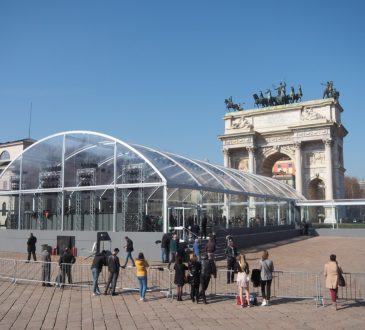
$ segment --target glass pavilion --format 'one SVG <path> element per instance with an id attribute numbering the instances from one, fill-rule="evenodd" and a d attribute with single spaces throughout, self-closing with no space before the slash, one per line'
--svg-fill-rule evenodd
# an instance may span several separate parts
<path id="1" fill-rule="evenodd" d="M 166 152 L 162 152 L 145 146 L 130 144 L 103 134 L 85 131 L 74 131 L 60 133 L 44 138 L 28 148 L 10 164 L 0 175 L 0 203 L 7 203 L 6 227 L 12 229 L 67 230 L 82 231 L 168 231 L 170 227 L 186 226 L 206 216 L 213 222 L 227 228 L 233 226 L 245 227 L 267 225 L 293 224 L 295 219 L 295 200 L 305 200 L 303 196 L 287 185 L 271 178 L 259 176 Z"/>

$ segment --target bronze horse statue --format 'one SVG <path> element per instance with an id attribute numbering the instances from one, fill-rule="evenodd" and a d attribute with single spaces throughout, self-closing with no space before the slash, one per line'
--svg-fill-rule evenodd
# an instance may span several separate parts
<path id="1" fill-rule="evenodd" d="M 235 111 L 243 111 L 243 108 L 241 107 L 242 103 L 237 103 L 239 104 L 234 103 L 232 99 L 232 96 L 231 96 L 227 99 L 225 99 L 224 103 L 225 103 L 227 110 L 232 109 Z"/>

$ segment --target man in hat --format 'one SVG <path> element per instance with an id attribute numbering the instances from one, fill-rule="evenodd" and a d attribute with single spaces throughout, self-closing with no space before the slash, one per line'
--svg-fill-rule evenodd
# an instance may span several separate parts
<path id="1" fill-rule="evenodd" d="M 48 246 L 47 244 L 43 244 L 42 247 L 41 257 L 42 265 L 42 286 L 52 287 L 51 286 L 50 282 L 51 264 L 51 258 L 50 254 L 48 250 Z"/>

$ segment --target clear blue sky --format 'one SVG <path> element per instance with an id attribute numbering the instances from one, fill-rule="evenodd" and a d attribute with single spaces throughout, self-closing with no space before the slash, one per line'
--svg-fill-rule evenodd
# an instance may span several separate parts
<path id="1" fill-rule="evenodd" d="M 365 83 L 365 1 L 358 0 L 334 1 L 330 0 L 296 1 L 190 0 L 178 1 L 166 0 L 94 1 L 90 0 L 40 1 L 1 0 L 0 5 L 0 100 L 1 118 L 0 141 L 17 140 L 28 136 L 29 109 L 31 101 L 33 105 L 31 137 L 37 139 L 65 130 L 92 130 L 111 135 L 126 141 L 142 144 L 200 159 L 207 159 L 214 163 L 223 163 L 222 146 L 216 135 L 223 133 L 224 99 L 232 95 L 237 102 L 245 102 L 246 109 L 253 107 L 252 94 L 285 80 L 288 86 L 302 84 L 305 100 L 321 98 L 323 89 L 320 83 L 331 79 L 341 94 L 340 102 L 345 110 L 341 120 L 350 133 L 345 140 L 345 165 L 348 175 L 365 178 L 365 127 Z"/>

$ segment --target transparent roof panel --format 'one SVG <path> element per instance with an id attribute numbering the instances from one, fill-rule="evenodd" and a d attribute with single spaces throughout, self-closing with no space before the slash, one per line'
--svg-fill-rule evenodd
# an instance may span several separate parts
<path id="1" fill-rule="evenodd" d="M 252 195 L 266 198 L 302 200 L 306 199 L 289 186 L 274 179 L 260 176 L 189 158 L 171 153 L 159 151 L 145 146 L 130 144 L 106 135 L 94 132 L 80 131 L 75 131 L 56 134 L 39 141 L 27 149 L 0 174 L 0 192 L 8 191 L 64 188 L 71 189 L 87 186 L 108 186 L 114 185 L 132 187 L 141 184 L 157 187 L 150 190 L 147 198 L 154 198 L 162 193 L 162 189 L 157 188 L 162 184 L 171 189 L 182 189 L 177 194 L 182 194 L 190 198 L 183 190 L 209 191 L 219 193 L 230 193 L 244 195 Z"/>

